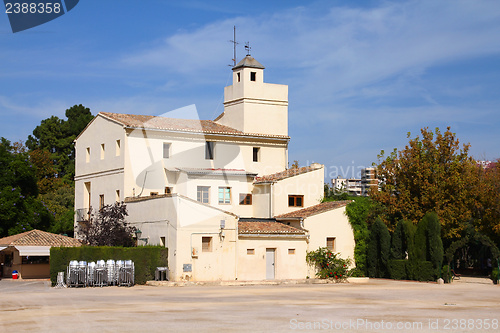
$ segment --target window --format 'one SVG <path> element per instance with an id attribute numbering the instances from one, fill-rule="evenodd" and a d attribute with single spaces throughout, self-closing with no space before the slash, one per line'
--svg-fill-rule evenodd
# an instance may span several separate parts
<path id="1" fill-rule="evenodd" d="M 86 163 L 89 163 L 90 159 L 90 147 L 87 147 L 86 150 Z"/>
<path id="2" fill-rule="evenodd" d="M 250 80 L 252 81 L 256 81 L 256 72 L 251 72 L 250 75 Z"/>
<path id="3" fill-rule="evenodd" d="M 240 82 L 240 73 L 237 73 L 237 82 Z"/>
<path id="4" fill-rule="evenodd" d="M 163 247 L 165 247 L 166 243 L 166 237 L 160 237 L 160 245 Z"/>
<path id="5" fill-rule="evenodd" d="M 202 237 L 202 252 L 212 252 L 212 237 Z"/>
<path id="6" fill-rule="evenodd" d="M 295 253 L 295 249 L 288 249 L 288 254 L 290 255 L 294 255 Z"/>
<path id="7" fill-rule="evenodd" d="M 214 159 L 214 150 L 215 142 L 207 141 L 206 144 L 205 155 L 205 159 L 212 160 Z"/>
<path id="8" fill-rule="evenodd" d="M 116 190 L 116 200 L 114 201 L 119 202 L 120 202 L 120 190 Z"/>
<path id="9" fill-rule="evenodd" d="M 251 205 L 252 203 L 252 194 L 244 194 L 240 193 L 240 198 L 239 196 L 240 201 L 240 205 Z"/>
<path id="10" fill-rule="evenodd" d="M 101 148 L 100 157 L 101 160 L 105 158 L 105 144 L 103 144 L 105 143 L 101 144 Z"/>
<path id="11" fill-rule="evenodd" d="M 172 192 L 172 187 L 165 187 L 165 194 L 171 194 Z"/>
<path id="12" fill-rule="evenodd" d="M 208 186 L 198 186 L 197 189 L 197 201 L 200 202 L 208 204 L 210 203 L 209 196 L 210 187 Z"/>
<path id="13" fill-rule="evenodd" d="M 231 202 L 231 188 L 229 187 L 219 187 L 219 193 L 218 200 L 219 204 L 230 204 Z"/>
<path id="14" fill-rule="evenodd" d="M 22 256 L 22 264 L 49 264 L 49 256 Z"/>
<path id="15" fill-rule="evenodd" d="M 258 162 L 259 160 L 260 148 L 258 147 L 253 147 L 253 162 Z"/>
<path id="16" fill-rule="evenodd" d="M 116 140 L 116 144 L 115 148 L 116 152 L 115 154 L 116 156 L 120 156 L 121 152 L 121 144 L 120 140 Z"/>
<path id="17" fill-rule="evenodd" d="M 289 203 L 289 207 L 303 207 L 303 195 L 289 195 L 288 197 Z"/>
<path id="18" fill-rule="evenodd" d="M 335 242 L 336 238 L 334 237 L 328 237 L 326 240 L 326 247 L 331 251 L 335 251 Z"/>
<path id="19" fill-rule="evenodd" d="M 99 209 L 102 209 L 104 206 L 104 194 L 101 194 L 99 197 Z"/>
<path id="20" fill-rule="evenodd" d="M 247 249 L 247 255 L 254 255 L 255 253 L 255 249 Z"/>
<path id="21" fill-rule="evenodd" d="M 171 144 L 169 143 L 163 143 L 163 158 L 166 159 L 170 158 L 170 150 Z"/>

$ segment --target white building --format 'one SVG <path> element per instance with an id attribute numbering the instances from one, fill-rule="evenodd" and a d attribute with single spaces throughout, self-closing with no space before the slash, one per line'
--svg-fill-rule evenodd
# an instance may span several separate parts
<path id="1" fill-rule="evenodd" d="M 339 192 L 345 192 L 352 196 L 360 196 L 362 193 L 362 183 L 361 179 L 357 179 L 349 178 L 351 179 L 341 178 L 335 178 L 337 179 L 332 179 L 332 183 L 333 189 Z"/>
<path id="2" fill-rule="evenodd" d="M 247 56 L 233 68 L 233 84 L 225 88 L 224 112 L 214 120 L 192 120 L 100 112 L 76 139 L 75 202 L 76 215 L 75 226 L 88 224 L 88 209 L 125 200 L 129 215 L 127 221 L 140 229 L 148 244 L 160 244 L 169 248 L 170 280 L 230 280 L 303 278 L 314 275 L 307 266 L 305 260 L 306 251 L 327 245 L 340 251 L 343 257 L 353 258 L 354 241 L 351 228 L 344 213 L 346 203 L 318 204 L 323 196 L 324 165 L 319 164 L 288 170 L 288 86 L 264 83 L 264 67 L 251 56 Z"/>

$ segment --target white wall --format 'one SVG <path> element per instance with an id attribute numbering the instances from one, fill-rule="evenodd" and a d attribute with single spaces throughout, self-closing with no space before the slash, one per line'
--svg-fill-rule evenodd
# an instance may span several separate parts
<path id="1" fill-rule="evenodd" d="M 266 280 L 266 249 L 269 248 L 275 249 L 275 279 L 304 279 L 307 275 L 307 266 L 305 257 L 306 253 L 306 241 L 304 238 L 278 237 L 244 237 L 240 236 L 238 246 L 238 280 Z M 247 249 L 254 249 L 254 254 L 248 254 Z M 288 249 L 295 249 L 295 254 L 289 254 Z"/>
<path id="2" fill-rule="evenodd" d="M 354 260 L 354 251 L 355 244 L 353 231 L 345 212 L 345 206 L 305 218 L 303 224 L 305 229 L 309 230 L 310 237 L 308 247 L 308 251 L 312 251 L 316 250 L 320 247 L 327 247 L 327 242 L 326 241 L 327 237 L 335 237 L 335 248 L 333 252 L 340 253 L 341 258 Z"/>

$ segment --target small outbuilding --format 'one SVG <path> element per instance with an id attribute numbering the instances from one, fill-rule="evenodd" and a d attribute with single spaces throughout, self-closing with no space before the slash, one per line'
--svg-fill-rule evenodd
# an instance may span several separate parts
<path id="1" fill-rule="evenodd" d="M 27 279 L 34 278 L 50 278 L 50 247 L 73 247 L 82 245 L 79 240 L 65 236 L 34 229 L 23 233 L 6 237 L 0 239 L 0 261 L 2 277 L 11 277 L 14 270 L 18 272 L 19 278 Z"/>

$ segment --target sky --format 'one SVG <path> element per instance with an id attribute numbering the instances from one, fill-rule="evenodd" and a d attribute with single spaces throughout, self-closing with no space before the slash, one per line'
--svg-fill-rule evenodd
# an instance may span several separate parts
<path id="1" fill-rule="evenodd" d="M 289 85 L 289 163 L 298 160 L 301 166 L 316 162 L 326 165 L 326 179 L 338 177 L 357 178 L 360 168 L 371 166 L 380 152 L 404 148 L 408 141 L 407 132 L 414 138 L 422 127 L 446 129 L 449 125 L 461 142 L 471 144 L 470 154 L 478 160 L 493 160 L 500 157 L 500 3 L 496 1 L 429 0 L 407 1 L 307 1 L 299 0 L 242 2 L 238 1 L 84 0 L 68 13 L 48 23 L 17 33 L 12 33 L 7 14 L 0 14 L 0 135 L 12 141 L 25 140 L 42 120 L 54 115 L 64 119 L 66 109 L 76 104 L 87 106 L 94 115 L 101 111 L 108 112 L 156 115 L 194 104 L 201 119 L 215 119 L 223 110 L 223 87 L 231 84 L 233 48 L 233 26 L 237 26 L 237 60 L 245 56 L 244 44 L 250 42 L 252 56 L 265 66 L 264 82 Z"/>

